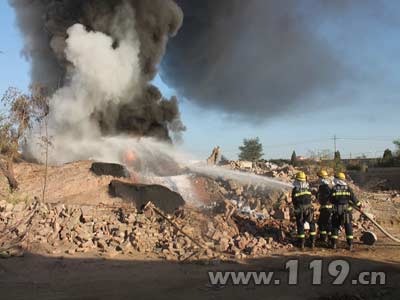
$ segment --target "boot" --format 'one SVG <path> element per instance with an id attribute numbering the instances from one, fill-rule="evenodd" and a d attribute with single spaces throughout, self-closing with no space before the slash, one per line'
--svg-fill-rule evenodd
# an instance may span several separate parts
<path id="1" fill-rule="evenodd" d="M 325 234 L 320 234 L 319 239 L 317 239 L 321 242 L 326 242 L 327 235 Z"/>
<path id="2" fill-rule="evenodd" d="M 329 242 L 328 241 L 328 235 L 323 235 L 322 237 L 322 241 L 325 243 Z"/>
<path id="3" fill-rule="evenodd" d="M 352 240 L 347 240 L 348 248 L 349 251 L 352 251 L 353 249 L 353 244 Z"/>
<path id="4" fill-rule="evenodd" d="M 331 242 L 331 248 L 335 250 L 336 248 L 337 250 L 337 239 L 332 239 Z"/>
<path id="5" fill-rule="evenodd" d="M 314 249 L 315 247 L 315 236 L 311 236 L 310 239 L 310 245 L 311 249 Z"/>
<path id="6" fill-rule="evenodd" d="M 303 250 L 305 247 L 305 239 L 304 238 L 300 238 L 299 241 L 299 248 Z"/>

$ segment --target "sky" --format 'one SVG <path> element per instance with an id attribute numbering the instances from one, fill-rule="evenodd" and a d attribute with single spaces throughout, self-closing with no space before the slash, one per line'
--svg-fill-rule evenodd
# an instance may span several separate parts
<path id="1" fill-rule="evenodd" d="M 337 149 L 341 151 L 342 157 L 354 157 L 364 154 L 370 157 L 381 156 L 386 148 L 394 149 L 392 140 L 400 137 L 399 127 L 400 97 L 400 40 L 398 34 L 400 22 L 400 4 L 393 1 L 387 1 L 391 15 L 387 16 L 388 22 L 379 22 L 372 18 L 355 18 L 352 24 L 340 24 L 340 19 L 321 24 L 319 31 L 322 38 L 327 39 L 336 50 L 341 52 L 345 61 L 363 72 L 368 80 L 362 80 L 359 84 L 345 87 L 346 93 L 339 91 L 318 95 L 333 104 L 340 97 L 347 97 L 341 106 L 309 107 L 299 104 L 299 108 L 267 120 L 250 122 L 239 119 L 233 115 L 229 115 L 209 109 L 198 108 L 190 100 L 178 96 L 183 121 L 187 128 L 183 138 L 183 142 L 179 147 L 199 158 L 206 158 L 211 152 L 212 148 L 218 145 L 222 148 L 222 154 L 230 159 L 236 159 L 241 145 L 244 138 L 259 137 L 263 145 L 265 158 L 290 158 L 293 149 L 299 155 L 306 155 L 311 151 L 334 148 L 333 136 L 337 136 Z M 14 11 L 8 6 L 7 1 L 2 0 L 0 6 L 0 96 L 10 86 L 16 87 L 22 90 L 27 90 L 30 81 L 29 76 L 30 64 L 22 54 L 22 38 L 15 25 Z M 154 81 L 166 97 L 176 94 L 173 88 L 165 85 L 159 75 Z M 355 36 L 350 34 L 351 30 L 343 30 L 344 26 L 349 26 L 362 34 Z"/>

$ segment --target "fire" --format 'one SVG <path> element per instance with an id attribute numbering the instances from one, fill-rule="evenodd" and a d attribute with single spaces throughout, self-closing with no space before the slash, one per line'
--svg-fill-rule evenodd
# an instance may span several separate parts
<path id="1" fill-rule="evenodd" d="M 136 160 L 137 162 L 137 156 L 133 150 L 125 150 L 125 152 L 123 154 L 123 160 L 124 164 L 129 165 L 127 166 L 131 166 L 133 165 Z"/>

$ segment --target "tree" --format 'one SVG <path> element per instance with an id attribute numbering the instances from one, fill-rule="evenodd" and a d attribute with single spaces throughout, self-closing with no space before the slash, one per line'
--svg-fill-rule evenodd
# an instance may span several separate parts
<path id="1" fill-rule="evenodd" d="M 18 183 L 16 179 L 14 174 L 13 163 L 15 155 L 18 153 L 18 147 L 15 141 L 16 135 L 15 131 L 11 123 L 3 116 L 1 116 L 0 119 L 0 170 L 2 174 L 6 177 L 11 191 L 15 191 L 18 187 Z"/>
<path id="2" fill-rule="evenodd" d="M 48 113 L 47 97 L 43 96 L 45 90 L 38 86 L 32 86 L 30 95 L 25 94 L 12 87 L 7 90 L 1 99 L 1 102 L 5 109 L 5 114 L 0 116 L 0 170 L 7 179 L 11 192 L 15 191 L 19 186 L 14 174 L 14 160 L 19 157 L 19 151 L 25 143 L 27 133 L 36 122 L 41 122 Z"/>
<path id="3" fill-rule="evenodd" d="M 336 151 L 334 154 L 334 162 L 335 166 L 337 166 L 341 164 L 341 155 L 340 151 Z"/>
<path id="4" fill-rule="evenodd" d="M 341 161 L 341 156 L 340 151 L 336 151 L 334 155 L 334 159 L 336 163 L 337 162 L 340 163 Z"/>
<path id="5" fill-rule="evenodd" d="M 390 149 L 386 149 L 384 152 L 383 156 L 381 160 L 381 165 L 387 167 L 389 167 L 393 165 L 394 161 L 393 155 L 391 150 Z"/>
<path id="6" fill-rule="evenodd" d="M 293 151 L 292 154 L 291 159 L 290 161 L 291 165 L 296 166 L 297 162 L 297 156 L 295 151 Z"/>
<path id="7" fill-rule="evenodd" d="M 393 142 L 396 147 L 396 156 L 400 158 L 400 139 L 394 141 Z"/>
<path id="8" fill-rule="evenodd" d="M 243 145 L 239 147 L 240 152 L 239 157 L 240 160 L 255 161 L 256 161 L 260 160 L 263 155 L 263 147 L 261 143 L 260 142 L 258 137 L 254 138 L 248 139 L 243 139 Z"/>
<path id="9" fill-rule="evenodd" d="M 341 155 L 340 151 L 336 151 L 334 154 L 334 168 L 335 172 L 337 172 L 344 171 L 345 169 L 344 165 L 341 162 Z"/>
<path id="10" fill-rule="evenodd" d="M 229 162 L 229 160 L 223 155 L 222 154 L 219 162 L 219 164 L 221 164 L 222 165 L 230 163 Z"/>

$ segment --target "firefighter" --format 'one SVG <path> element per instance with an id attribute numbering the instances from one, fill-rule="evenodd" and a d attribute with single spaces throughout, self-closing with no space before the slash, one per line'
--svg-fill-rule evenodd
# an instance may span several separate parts
<path id="1" fill-rule="evenodd" d="M 298 172 L 296 176 L 294 183 L 294 187 L 292 193 L 292 199 L 296 221 L 298 235 L 299 247 L 304 250 L 305 244 L 305 237 L 304 226 L 305 222 L 308 222 L 310 226 L 310 233 L 311 248 L 315 248 L 315 242 L 316 232 L 314 218 L 314 210 L 312 204 L 312 196 L 306 176 L 304 172 Z"/>
<path id="2" fill-rule="evenodd" d="M 357 200 L 353 192 L 346 182 L 346 176 L 342 171 L 336 174 L 333 182 L 334 184 L 331 195 L 331 201 L 333 205 L 332 226 L 331 244 L 333 249 L 337 249 L 337 243 L 339 231 L 341 226 L 344 226 L 345 230 L 348 247 L 349 250 L 352 250 L 353 246 L 353 239 L 352 216 L 352 206 L 361 207 L 361 202 Z"/>
<path id="3" fill-rule="evenodd" d="M 320 235 L 320 239 L 324 242 L 328 242 L 328 238 L 331 234 L 332 226 L 332 210 L 333 206 L 330 201 L 331 193 L 331 188 L 330 186 L 331 182 L 329 178 L 328 174 L 326 170 L 322 170 L 318 172 L 319 181 L 320 181 L 317 193 L 317 199 L 320 205 L 319 213 L 320 212 L 318 223 L 319 231 Z"/>

